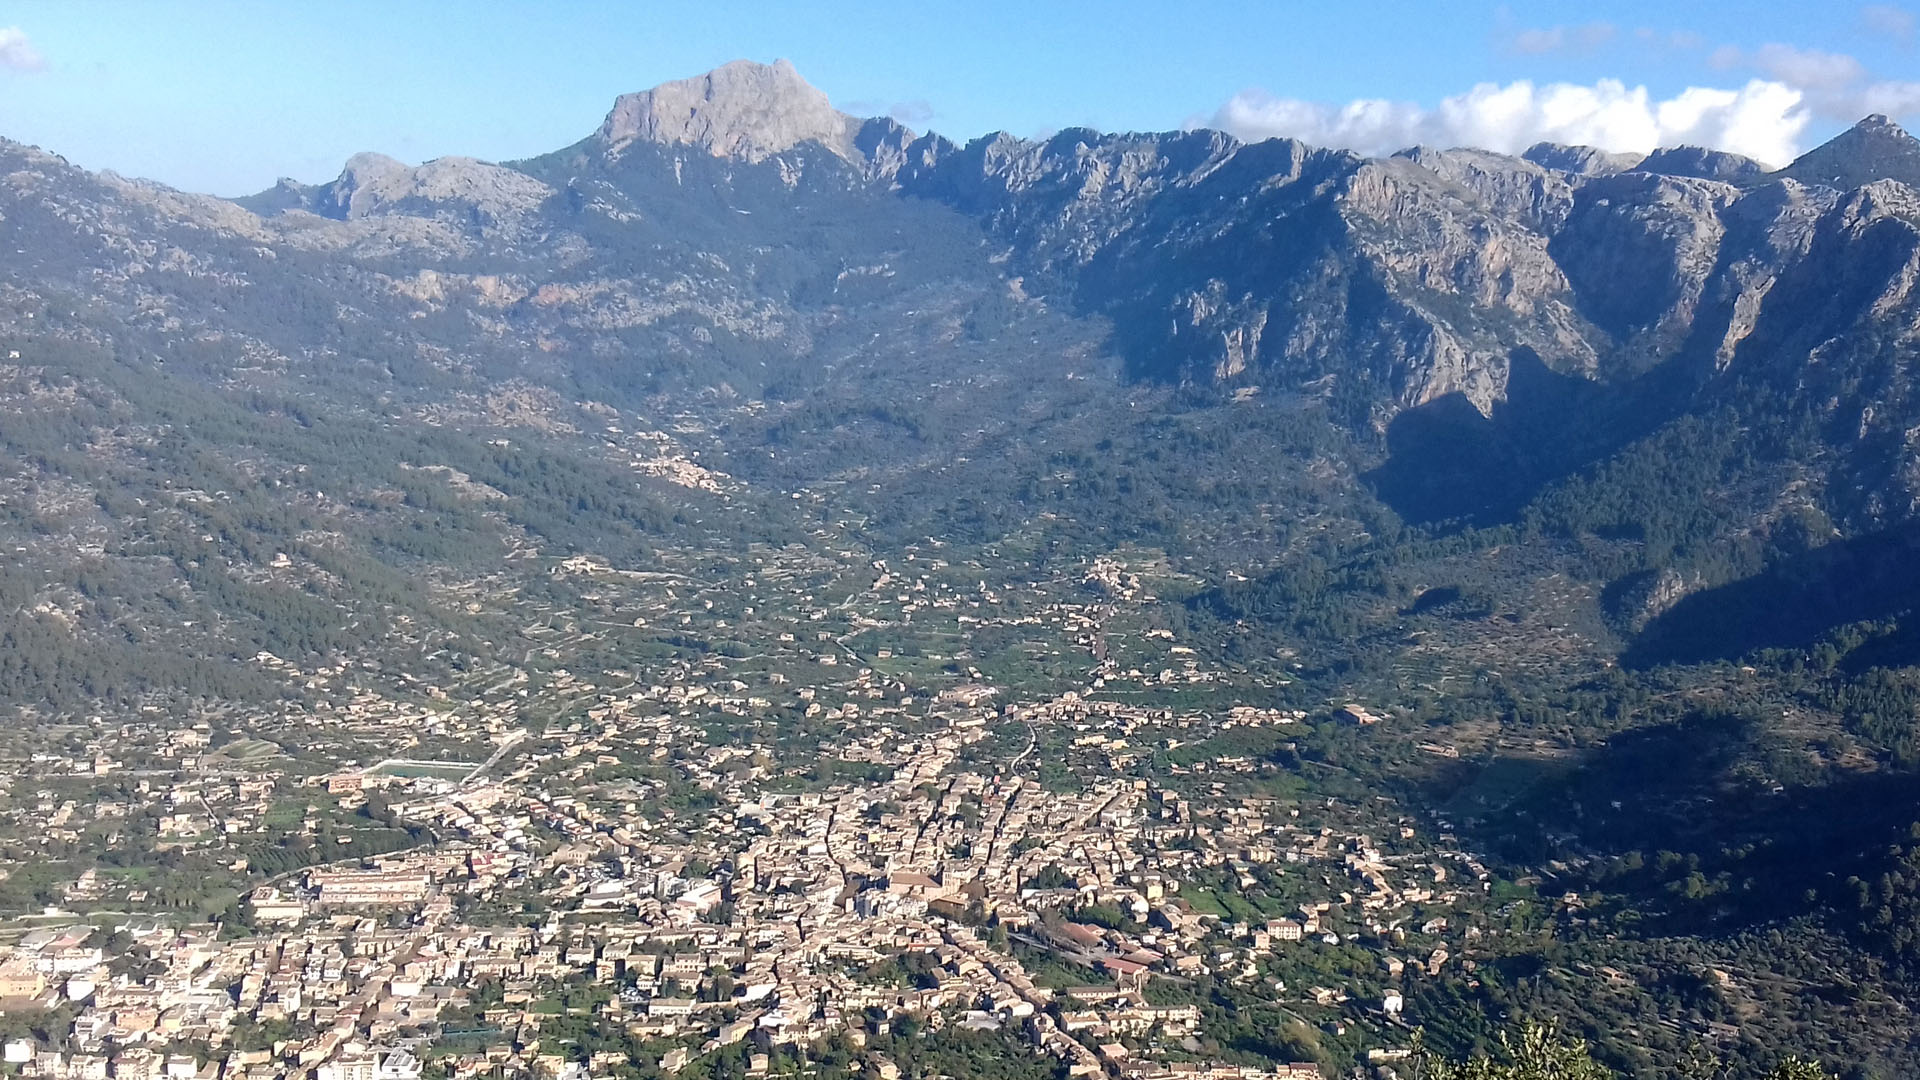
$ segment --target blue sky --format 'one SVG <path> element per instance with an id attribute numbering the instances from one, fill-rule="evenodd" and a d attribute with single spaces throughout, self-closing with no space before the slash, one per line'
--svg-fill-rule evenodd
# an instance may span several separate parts
<path id="1" fill-rule="evenodd" d="M 1651 141 L 1708 143 L 1776 160 L 1815 143 L 1871 110 L 1920 121 L 1920 61 L 1913 9 L 1891 4 L 1466 3 L 1332 4 L 1043 0 L 974 0 L 968 3 L 428 3 L 33 0 L 0 4 L 0 135 L 58 151 L 77 163 L 230 196 L 265 188 L 278 176 L 329 180 L 351 153 L 373 149 L 413 162 L 451 153 L 506 160 L 559 148 L 594 130 L 615 94 L 702 72 L 733 58 L 787 59 L 849 112 L 889 112 L 961 140 L 998 129 L 1029 136 L 1076 124 L 1117 131 L 1215 124 L 1250 138 L 1282 133 L 1379 152 L 1418 140 L 1516 149 L 1541 136 L 1644 150 Z"/>

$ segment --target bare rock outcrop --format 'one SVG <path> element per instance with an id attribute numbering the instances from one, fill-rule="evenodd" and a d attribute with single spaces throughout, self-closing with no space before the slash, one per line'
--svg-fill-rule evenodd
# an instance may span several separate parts
<path id="1" fill-rule="evenodd" d="M 1546 168 L 1582 176 L 1610 175 L 1631 170 L 1645 157 L 1640 154 L 1611 152 L 1584 145 L 1572 146 L 1546 142 L 1534 144 L 1521 154 L 1522 159 Z"/>
<path id="2" fill-rule="evenodd" d="M 419 204 L 453 204 L 479 212 L 495 220 L 509 220 L 531 212 L 554 193 L 550 186 L 517 170 L 464 157 L 445 157 L 412 167 L 384 155 L 365 153 L 350 158 L 339 179 L 324 189 L 323 197 L 336 216 L 351 220 L 419 208 Z"/>
<path id="3" fill-rule="evenodd" d="M 732 62 L 702 76 L 670 82 L 618 98 L 595 138 L 614 154 L 635 141 L 697 147 L 715 155 L 756 162 L 805 142 L 817 142 L 843 158 L 854 159 L 858 154 L 853 142 L 862 122 L 833 108 L 826 95 L 806 82 L 786 59 L 767 65 L 744 60 Z"/>

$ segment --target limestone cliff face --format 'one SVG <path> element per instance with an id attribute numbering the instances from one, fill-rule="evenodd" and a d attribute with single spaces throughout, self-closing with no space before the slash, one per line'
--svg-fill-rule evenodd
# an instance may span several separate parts
<path id="1" fill-rule="evenodd" d="M 539 235 L 538 212 L 556 190 L 517 169 L 463 157 L 447 157 L 412 166 L 378 153 L 359 153 L 348 160 L 334 182 L 307 186 L 287 179 L 265 192 L 235 201 L 266 218 L 273 231 L 295 238 L 303 246 L 367 253 L 408 251 L 415 256 L 472 252 L 487 244 L 521 242 Z"/>
<path id="2" fill-rule="evenodd" d="M 1526 149 L 1520 157 L 1525 160 L 1551 170 L 1573 174 L 1577 176 L 1608 175 L 1633 169 L 1646 155 L 1614 153 L 1583 145 L 1572 146 L 1543 142 Z"/>
<path id="3" fill-rule="evenodd" d="M 1631 172 L 1593 180 L 1581 188 L 1566 222 L 1553 232 L 1549 250 L 1574 284 L 1582 313 L 1606 334 L 1626 370 L 1639 370 L 1651 360 L 1671 356 L 1691 328 L 1702 293 L 1715 269 L 1725 226 L 1720 215 L 1739 197 L 1738 189 L 1708 181 Z"/>
<path id="4" fill-rule="evenodd" d="M 1425 162 L 1399 158 L 1365 164 L 1353 174 L 1339 203 L 1356 251 L 1403 307 L 1414 330 L 1403 346 L 1390 339 L 1362 347 L 1394 349 L 1390 359 L 1397 405 L 1414 407 L 1450 393 L 1460 393 L 1484 413 L 1504 396 L 1508 360 L 1514 349 L 1530 348 L 1565 370 L 1591 375 L 1599 359 L 1581 324 L 1566 276 L 1549 256 L 1545 236 L 1526 225 L 1529 220 L 1552 222 L 1563 213 L 1565 193 L 1550 179 L 1517 166 L 1502 175 L 1479 162 L 1466 169 L 1456 153 Z"/>
<path id="5" fill-rule="evenodd" d="M 1381 417 L 1458 391 L 1484 411 L 1503 397 L 1509 353 L 1527 347 L 1574 371 L 1591 372 L 1598 361 L 1564 275 L 1548 255 L 1545 231 L 1563 222 L 1573 203 L 1572 184 L 1547 169 L 1491 154 L 1417 151 L 1406 157 L 1374 161 L 1279 140 L 1248 146 L 1216 132 L 1114 136 L 1071 130 L 1040 144 L 995 135 L 900 176 L 905 191 L 947 201 L 982 218 L 989 230 L 1010 242 L 1025 269 L 1139 335 L 1136 371 L 1152 377 L 1246 385 L 1367 387 Z"/>
<path id="6" fill-rule="evenodd" d="M 349 160 L 339 179 L 325 189 L 324 204 L 337 213 L 329 214 L 350 220 L 407 211 L 409 203 L 459 204 L 501 221 L 531 212 L 555 192 L 549 186 L 513 169 L 461 157 L 440 158 L 412 168 L 394 159 L 376 154 L 359 154 Z"/>
<path id="7" fill-rule="evenodd" d="M 834 109 L 825 94 L 807 83 L 786 60 L 769 65 L 736 60 L 702 76 L 672 82 L 618 98 L 595 137 L 612 153 L 636 141 L 698 147 L 716 155 L 756 162 L 805 142 L 816 142 L 847 159 L 857 155 L 853 142 L 861 122 Z"/>
<path id="8" fill-rule="evenodd" d="M 1657 149 L 1635 166 L 1637 171 L 1680 177 L 1688 177 L 1739 184 L 1756 182 L 1766 174 L 1766 167 L 1751 159 L 1740 155 L 1694 146 Z"/>
<path id="9" fill-rule="evenodd" d="M 1574 205 L 1575 179 L 1562 172 L 1527 161 L 1485 151 L 1466 149 L 1436 150 L 1418 147 L 1394 155 L 1470 192 L 1475 198 L 1501 217 L 1521 223 L 1533 231 L 1550 234 L 1564 224 Z"/>
<path id="10" fill-rule="evenodd" d="M 1913 188 L 1897 178 L 1876 180 L 1843 199 L 1845 178 L 1904 171 L 1920 144 L 1881 118 L 1871 119 L 1777 174 L 1737 156 L 1687 146 L 1639 157 L 1542 144 L 1519 158 L 1473 150 L 1416 148 L 1376 161 L 1279 140 L 1248 146 L 1215 132 L 1115 136 L 1074 129 L 1038 143 L 997 135 L 899 167 L 893 179 L 906 193 L 940 200 L 977 216 L 1044 293 L 1116 319 L 1140 375 L 1182 381 L 1298 388 L 1360 387 L 1376 421 L 1456 392 L 1485 414 L 1505 398 L 1510 357 L 1525 348 L 1558 372 L 1622 380 L 1676 360 L 1714 373 L 1732 370 L 1770 309 L 1804 362 L 1819 339 L 1860 329 L 1851 311 L 1864 306 L 1880 331 L 1904 326 L 1907 270 L 1897 254 L 1894 221 L 1909 219 Z M 1840 288 L 1790 300 L 1779 286 L 1824 277 Z M 1854 208 L 1852 226 L 1827 225 L 1828 246 L 1815 244 L 1838 201 Z M 1815 173 L 1841 178 L 1828 184 L 1800 179 Z"/>

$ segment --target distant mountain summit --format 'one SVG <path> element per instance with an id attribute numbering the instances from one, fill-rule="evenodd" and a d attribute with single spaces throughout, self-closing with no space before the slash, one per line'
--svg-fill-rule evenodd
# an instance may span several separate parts
<path id="1" fill-rule="evenodd" d="M 826 94 L 806 82 L 788 61 L 781 59 L 769 65 L 743 60 L 731 62 L 704 75 L 671 82 L 619 97 L 595 137 L 614 153 L 635 142 L 699 147 L 717 156 L 758 161 L 807 141 L 817 142 L 848 160 L 858 155 L 854 142 L 863 121 L 833 109 Z"/>
<path id="2" fill-rule="evenodd" d="M 1609 175 L 1633 169 L 1645 156 L 1640 154 L 1611 152 L 1585 145 L 1566 145 L 1540 141 L 1519 155 L 1524 159 L 1543 167 L 1584 176 Z"/>
<path id="3" fill-rule="evenodd" d="M 1920 142 L 1885 115 L 1875 114 L 1865 118 L 1851 128 L 1804 155 L 1774 175 L 1842 190 L 1849 190 L 1880 179 L 1893 179 L 1910 186 L 1920 187 Z"/>
<path id="4" fill-rule="evenodd" d="M 1766 175 L 1766 167 L 1744 156 L 1697 146 L 1659 148 L 1648 154 L 1618 153 L 1583 145 L 1573 146 L 1543 142 L 1533 145 L 1520 155 L 1522 159 L 1546 168 L 1586 177 L 1606 176 L 1629 172 L 1640 172 L 1679 177 L 1688 177 L 1740 184 L 1756 181 Z"/>
<path id="5" fill-rule="evenodd" d="M 1681 146 L 1655 150 L 1635 166 L 1635 171 L 1678 177 L 1689 177 L 1738 184 L 1752 183 L 1766 176 L 1767 168 L 1753 159 L 1733 153 L 1697 146 Z"/>
<path id="6" fill-rule="evenodd" d="M 514 169 L 453 155 L 413 167 L 383 154 L 364 152 L 350 157 L 333 183 L 306 186 L 286 179 L 267 191 L 235 201 L 257 213 L 268 214 L 300 209 L 334 220 L 352 220 L 397 213 L 417 213 L 430 216 L 438 207 L 459 206 L 496 220 L 531 211 L 553 193 L 546 185 Z"/>

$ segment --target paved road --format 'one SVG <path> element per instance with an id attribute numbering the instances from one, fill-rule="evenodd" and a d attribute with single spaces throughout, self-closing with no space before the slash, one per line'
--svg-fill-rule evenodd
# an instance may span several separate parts
<path id="1" fill-rule="evenodd" d="M 1026 748 L 1009 762 L 1010 769 L 1016 766 L 1024 759 L 1032 754 L 1037 746 L 1037 729 L 1030 719 L 1026 721 L 1029 731 L 1029 742 Z"/>
<path id="2" fill-rule="evenodd" d="M 513 732 L 511 737 L 505 742 L 485 761 L 468 773 L 460 782 L 463 786 L 471 783 L 500 761 L 511 749 L 526 738 L 528 733 L 524 730 Z"/>

